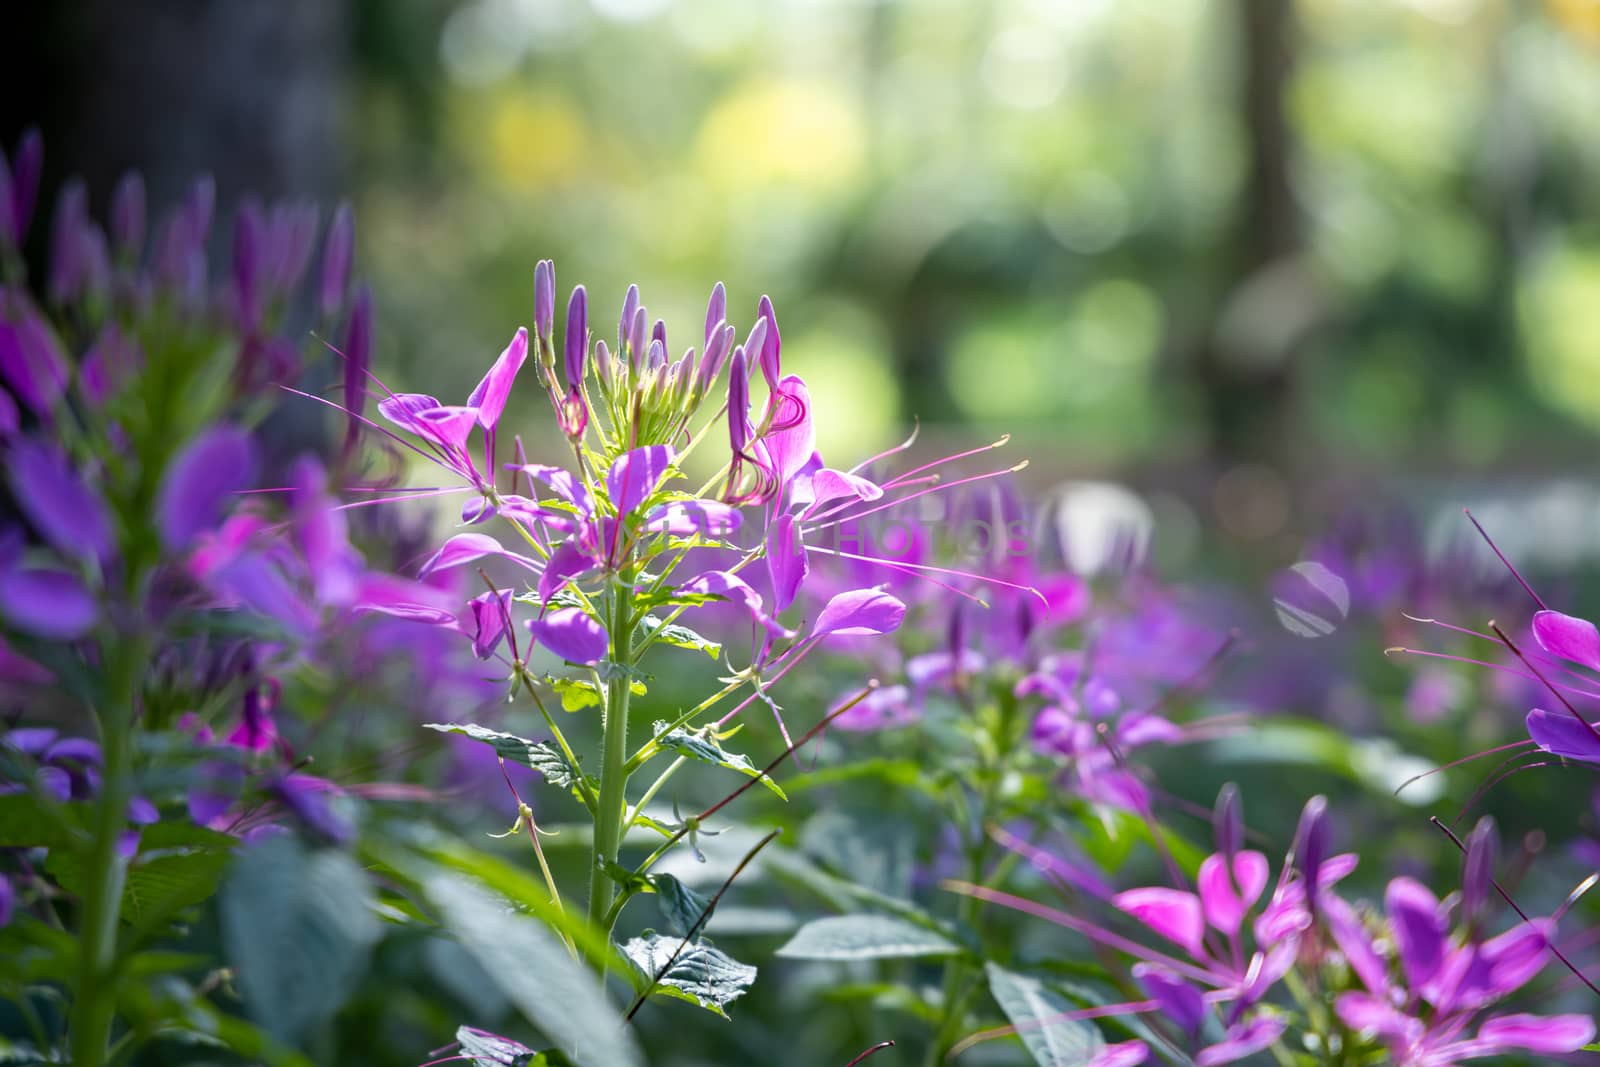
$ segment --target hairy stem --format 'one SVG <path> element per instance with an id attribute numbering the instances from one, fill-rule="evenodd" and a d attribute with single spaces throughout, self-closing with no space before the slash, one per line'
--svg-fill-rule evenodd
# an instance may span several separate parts
<path id="1" fill-rule="evenodd" d="M 88 885 L 79 922 L 79 960 L 77 984 L 69 1021 L 72 1063 L 85 1065 L 106 1063 L 115 1012 L 115 981 L 117 928 L 126 872 L 124 863 L 117 851 L 118 840 L 126 824 L 126 811 L 131 794 L 133 724 L 141 677 L 139 668 L 144 659 L 144 642 L 131 635 L 123 635 L 113 642 L 102 707 L 98 708 L 103 759 L 103 778 L 94 816 L 94 831 L 88 859 Z"/>
<path id="2" fill-rule="evenodd" d="M 588 914 L 589 921 L 609 936 L 606 923 L 616 887 L 606 868 L 616 862 L 627 812 L 626 787 L 628 778 L 627 757 L 627 733 L 631 685 L 633 590 L 631 584 L 620 575 L 612 579 L 608 597 L 611 675 L 607 683 L 604 711 L 600 789 L 596 804 Z M 604 960 L 596 961 L 603 970 Z"/>

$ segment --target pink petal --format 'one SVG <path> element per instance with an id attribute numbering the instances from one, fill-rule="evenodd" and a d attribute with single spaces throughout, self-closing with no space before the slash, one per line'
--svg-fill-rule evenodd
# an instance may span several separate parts
<path id="1" fill-rule="evenodd" d="M 898 628 L 904 619 L 906 608 L 903 602 L 880 589 L 858 589 L 836 594 L 821 611 L 813 630 L 814 635 L 861 636 L 889 633 Z"/>
<path id="2" fill-rule="evenodd" d="M 1382 997 L 1360 992 L 1348 992 L 1339 996 L 1335 1003 L 1335 1009 L 1341 1020 L 1351 1029 L 1372 1034 L 1381 1039 L 1404 1039 L 1418 1034 L 1424 1028 L 1422 1023 L 1398 1010 Z"/>
<path id="3" fill-rule="evenodd" d="M 453 536 L 432 556 L 424 563 L 418 574 L 419 578 L 425 579 L 437 572 L 465 565 L 486 556 L 503 557 L 514 561 L 529 569 L 536 569 L 536 565 L 532 560 L 507 550 L 493 537 L 479 533 L 465 532 Z"/>
<path id="4" fill-rule="evenodd" d="M 1246 850 L 1234 854 L 1231 879 L 1228 870 L 1227 857 L 1219 853 L 1207 857 L 1199 867 L 1198 887 L 1206 918 L 1214 928 L 1231 936 L 1237 934 L 1245 915 L 1261 896 L 1269 877 L 1269 866 L 1266 858 L 1261 852 Z"/>
<path id="5" fill-rule="evenodd" d="M 790 375 L 781 380 L 772 396 L 774 411 L 771 430 L 762 438 L 780 485 L 786 486 L 808 462 L 816 448 L 815 433 L 808 390 L 800 376 Z"/>
<path id="6" fill-rule="evenodd" d="M 1593 670 L 1600 670 L 1600 632 L 1593 622 L 1550 610 L 1543 610 L 1535 614 L 1532 626 L 1535 637 L 1546 652 L 1561 658 L 1578 663 Z"/>
<path id="7" fill-rule="evenodd" d="M 671 503 L 653 509 L 648 516 L 646 529 L 651 532 L 668 534 L 672 536 L 688 536 L 698 533 L 714 536 L 722 536 L 738 530 L 742 523 L 742 515 L 737 509 L 721 502 L 696 500 Z"/>
<path id="8" fill-rule="evenodd" d="M 182 549 L 201 534 L 216 527 L 223 518 L 237 493 L 252 486 L 256 464 L 256 448 L 252 437 L 242 429 L 224 424 L 207 430 L 184 447 L 163 478 L 157 505 L 158 525 L 164 542 L 169 549 Z"/>
<path id="9" fill-rule="evenodd" d="M 860 476 L 823 467 L 814 473 L 810 478 L 811 507 L 815 508 L 838 500 L 849 499 L 860 501 L 873 501 L 883 497 L 883 489 L 875 483 Z"/>
<path id="10" fill-rule="evenodd" d="M 417 434 L 417 416 L 420 412 L 441 407 L 440 402 L 429 394 L 399 393 L 390 395 L 378 403 L 378 411 L 386 419 L 395 425 Z"/>
<path id="11" fill-rule="evenodd" d="M 594 569 L 599 563 L 571 540 L 567 540 L 555 551 L 545 565 L 538 587 L 541 602 L 548 604 L 549 600 L 570 581 Z"/>
<path id="12" fill-rule="evenodd" d="M 1550 1017 L 1525 1014 L 1517 1014 L 1493 1018 L 1485 1022 L 1478 1031 L 1478 1039 L 1503 1048 L 1555 1054 L 1577 1052 L 1593 1040 L 1596 1032 L 1593 1020 L 1589 1016 L 1574 1014 Z"/>
<path id="13" fill-rule="evenodd" d="M 769 528 L 766 546 L 768 568 L 774 591 L 774 612 L 780 612 L 793 603 L 799 587 L 809 572 L 807 554 L 793 515 L 785 513 L 778 516 Z"/>
<path id="14" fill-rule="evenodd" d="M 1201 1050 L 1195 1060 L 1197 1067 L 1217 1067 L 1244 1059 L 1271 1046 L 1288 1029 L 1285 1020 L 1272 1016 L 1261 1016 L 1249 1022 L 1240 1024 L 1229 1028 L 1223 1041 Z"/>
<path id="15" fill-rule="evenodd" d="M 529 620 L 528 627 L 537 642 L 562 659 L 578 664 L 591 665 L 605 657 L 608 650 L 607 633 L 580 608 L 564 608 L 552 612 L 541 618 Z"/>
<path id="16" fill-rule="evenodd" d="M 1105 1046 L 1085 1067 L 1130 1067 L 1147 1062 L 1149 1055 L 1149 1048 L 1144 1042 L 1135 1040 Z"/>
<path id="17" fill-rule="evenodd" d="M 519 328 L 513 338 L 469 397 L 468 405 L 476 410 L 479 424 L 486 430 L 494 430 L 502 415 L 517 375 L 527 356 L 528 350 L 528 334 L 526 328 Z"/>
<path id="18" fill-rule="evenodd" d="M 696 576 L 678 588 L 679 593 L 692 596 L 716 596 L 741 604 L 754 620 L 775 636 L 791 636 L 791 632 L 771 618 L 765 611 L 763 598 L 747 583 L 736 575 L 725 571 L 708 571 Z"/>
<path id="19" fill-rule="evenodd" d="M 1118 893 L 1111 901 L 1116 907 L 1147 925 L 1157 933 L 1182 946 L 1192 954 L 1200 953 L 1203 938 L 1204 922 L 1200 898 L 1191 893 L 1162 887 L 1146 887 Z"/>
<path id="20" fill-rule="evenodd" d="M 110 515 L 101 499 L 80 477 L 63 452 L 57 448 L 29 438 L 13 442 L 6 462 L 7 474 L 16 502 L 33 526 L 54 547 L 66 555 L 84 559 L 107 559 L 112 553 L 112 531 Z"/>

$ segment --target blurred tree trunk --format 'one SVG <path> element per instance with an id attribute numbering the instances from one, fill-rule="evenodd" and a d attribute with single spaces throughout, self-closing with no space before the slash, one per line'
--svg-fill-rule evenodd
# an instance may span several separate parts
<path id="1" fill-rule="evenodd" d="M 1298 419 L 1293 388 L 1296 357 L 1306 332 L 1319 311 L 1319 301 L 1301 267 L 1302 224 L 1293 189 L 1293 135 L 1284 104 L 1296 61 L 1295 17 L 1293 0 L 1239 0 L 1232 8 L 1236 12 L 1239 71 L 1237 107 L 1245 138 L 1246 170 L 1231 235 L 1223 256 L 1226 274 L 1209 326 L 1200 334 L 1196 371 L 1217 457 L 1225 462 L 1257 457 L 1285 462 L 1293 448 L 1289 434 Z"/>

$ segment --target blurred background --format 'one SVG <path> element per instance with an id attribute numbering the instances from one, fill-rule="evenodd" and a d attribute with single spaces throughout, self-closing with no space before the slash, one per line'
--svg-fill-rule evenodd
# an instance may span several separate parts
<path id="1" fill-rule="evenodd" d="M 216 174 L 223 207 L 246 191 L 356 203 L 361 266 L 381 306 L 377 361 L 404 387 L 460 396 L 531 310 L 531 264 L 553 257 L 561 284 L 588 283 L 601 329 L 631 280 L 688 345 L 711 283 L 724 279 L 741 322 L 768 291 L 784 323 L 785 361 L 807 377 L 825 412 L 824 452 L 863 455 L 897 438 L 914 417 L 935 437 L 1014 434 L 1036 482 L 1105 475 L 1170 492 L 1187 521 L 1255 552 L 1297 544 L 1337 506 L 1384 486 L 1462 500 L 1461 481 L 1530 490 L 1545 476 L 1588 474 L 1588 449 L 1600 414 L 1600 5 L 1592 0 L 1166 0 L 1158 5 L 1071 0 L 288 0 L 268 5 L 179 0 L 70 0 L 12 11 L 0 143 L 36 121 L 50 146 L 47 181 L 83 171 L 98 211 L 124 168 L 144 169 L 155 204 L 171 199 L 198 170 Z M 1595 513 L 1600 497 L 1567 485 L 1559 505 Z"/>

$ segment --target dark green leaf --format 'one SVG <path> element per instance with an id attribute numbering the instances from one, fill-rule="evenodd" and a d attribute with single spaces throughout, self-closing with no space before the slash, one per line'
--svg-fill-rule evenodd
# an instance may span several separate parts
<path id="1" fill-rule="evenodd" d="M 518 913 L 477 883 L 440 868 L 424 877 L 425 892 L 439 910 L 443 922 L 519 1010 L 582 1067 L 639 1067 L 641 1060 L 630 1033 L 595 975 L 569 955 L 565 946 L 546 926 Z"/>
<path id="2" fill-rule="evenodd" d="M 0 848 L 50 847 L 55 848 L 73 846 L 77 836 L 74 832 L 70 806 L 42 799 L 33 794 L 24 792 L 0 795 Z"/>
<path id="3" fill-rule="evenodd" d="M 705 941 L 685 942 L 680 938 L 648 932 L 646 936 L 632 939 L 622 946 L 624 952 L 640 970 L 643 984 L 657 978 L 652 994 L 685 1000 L 727 1018 L 725 1007 L 745 992 L 756 978 L 757 968 L 734 960 Z M 670 958 L 671 968 L 662 973 Z"/>
<path id="4" fill-rule="evenodd" d="M 759 780 L 779 797 L 786 800 L 786 795 L 772 778 L 753 765 L 747 756 L 728 752 L 709 731 L 692 732 L 679 726 L 668 731 L 669 722 L 657 721 L 652 728 L 658 744 L 695 760 L 713 764 Z"/>
<path id="5" fill-rule="evenodd" d="M 709 900 L 685 886 L 674 876 L 664 873 L 653 875 L 649 879 L 657 896 L 657 903 L 662 915 L 664 924 L 668 932 L 680 937 L 687 936 L 710 906 Z"/>
<path id="6" fill-rule="evenodd" d="M 1095 1027 L 1088 1022 L 1061 1020 L 1061 1016 L 1075 1010 L 1074 1005 L 1037 979 L 1013 972 L 989 962 L 986 969 L 990 991 L 1039 1067 L 1084 1067 L 1094 1059 L 1104 1047 L 1104 1041 Z"/>
<path id="7" fill-rule="evenodd" d="M 289 1044 L 335 1014 L 363 971 L 368 952 L 381 930 L 370 908 L 370 891 L 362 871 L 347 855 L 332 851 L 308 852 L 292 836 L 274 835 L 242 851 L 221 896 L 223 939 L 249 1011 L 269 1033 Z"/>
<path id="8" fill-rule="evenodd" d="M 870 959 L 939 957 L 957 955 L 963 951 L 961 946 L 938 933 L 903 919 L 882 915 L 859 914 L 826 917 L 807 923 L 776 954 L 784 957 L 823 960 L 866 960 Z"/>
<path id="9" fill-rule="evenodd" d="M 536 742 L 510 733 L 493 730 L 476 724 L 426 723 L 425 728 L 447 733 L 459 734 L 490 745 L 500 756 L 539 771 L 546 781 L 559 788 L 570 788 L 576 785 L 580 771 L 570 763 L 556 745 L 547 741 Z"/>
<path id="10" fill-rule="evenodd" d="M 656 641 L 676 647 L 702 652 L 714 660 L 720 656 L 722 647 L 719 643 L 709 640 L 688 627 L 677 624 L 669 624 L 654 615 L 646 615 L 642 622 L 642 626 L 647 635 L 653 635 Z"/>

